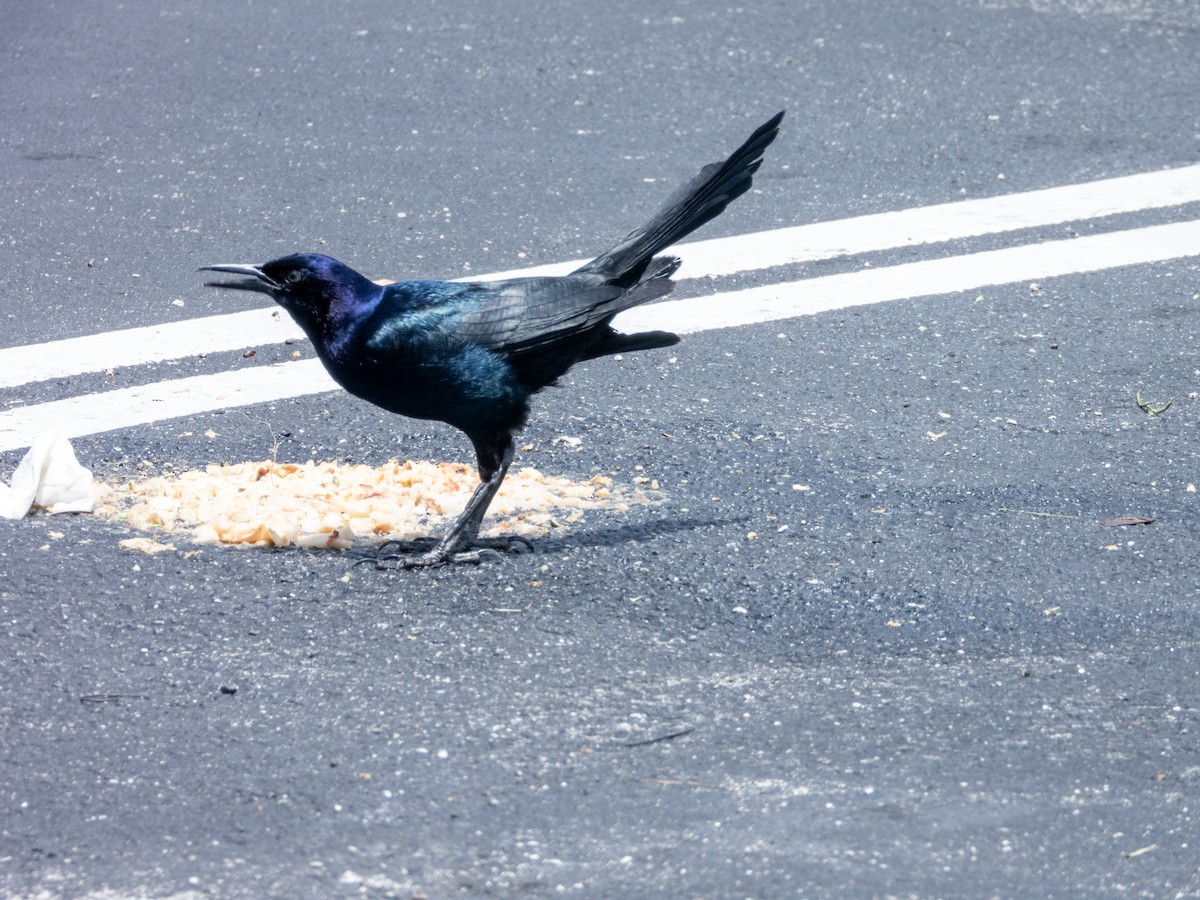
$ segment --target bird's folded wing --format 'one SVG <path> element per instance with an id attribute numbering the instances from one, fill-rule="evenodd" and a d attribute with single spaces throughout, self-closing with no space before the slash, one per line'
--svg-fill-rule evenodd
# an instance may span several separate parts
<path id="1" fill-rule="evenodd" d="M 545 348 L 596 326 L 637 300 L 621 288 L 608 283 L 601 276 L 585 275 L 563 277 L 525 278 L 482 284 L 471 303 L 454 323 L 453 333 L 456 338 L 485 347 L 510 357 Z"/>
<path id="2" fill-rule="evenodd" d="M 559 344 L 572 343 L 583 333 L 602 326 L 618 312 L 667 293 L 674 284 L 665 277 L 646 281 L 629 290 L 613 284 L 601 274 L 586 273 L 559 277 L 539 277 L 468 283 L 438 282 L 402 282 L 388 286 L 369 345 L 376 352 L 401 343 L 411 343 L 417 335 L 434 336 L 479 346 L 509 358 L 547 351 Z"/>

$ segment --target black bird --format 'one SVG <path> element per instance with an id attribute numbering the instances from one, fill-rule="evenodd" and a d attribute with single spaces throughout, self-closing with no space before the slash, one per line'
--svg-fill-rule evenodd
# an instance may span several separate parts
<path id="1" fill-rule="evenodd" d="M 481 522 L 513 459 L 515 435 L 526 423 L 531 395 L 555 382 L 576 363 L 601 356 L 674 345 L 680 337 L 666 331 L 620 334 L 610 324 L 617 313 L 668 294 L 675 285 L 670 279 L 681 263 L 677 257 L 655 255 L 720 214 L 728 203 L 748 190 L 767 146 L 776 138 L 784 113 L 780 112 L 755 131 L 726 161 L 710 164 L 676 190 L 648 223 L 572 274 L 559 277 L 528 277 L 489 282 L 408 281 L 380 286 L 334 258 L 318 254 L 294 254 L 261 265 L 227 264 L 204 266 L 207 270 L 252 276 L 303 328 L 331 376 L 347 391 L 387 410 L 411 417 L 444 421 L 466 433 L 474 446 L 481 483 L 450 530 L 430 551 L 402 559 L 403 567 L 479 561 L 478 536 Z"/>

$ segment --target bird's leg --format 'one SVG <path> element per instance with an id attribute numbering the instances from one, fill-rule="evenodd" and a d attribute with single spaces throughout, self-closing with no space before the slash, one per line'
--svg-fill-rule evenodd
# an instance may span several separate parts
<path id="1" fill-rule="evenodd" d="M 431 553 L 447 556 L 469 550 L 476 541 L 484 517 L 507 472 L 507 464 L 494 472 L 476 488 L 463 511 Z"/>
<path id="2" fill-rule="evenodd" d="M 446 534 L 430 551 L 414 556 L 396 558 L 396 565 L 403 568 L 428 567 L 451 563 L 477 563 L 496 551 L 492 548 L 475 546 L 479 541 L 478 535 L 484 516 L 505 477 L 514 455 L 514 447 L 511 434 L 492 436 L 491 442 L 473 438 L 478 459 L 481 482 L 472 495 L 463 511 Z"/>

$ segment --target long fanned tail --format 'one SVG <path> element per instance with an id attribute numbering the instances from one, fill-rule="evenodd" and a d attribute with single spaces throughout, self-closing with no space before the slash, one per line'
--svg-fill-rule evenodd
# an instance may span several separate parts
<path id="1" fill-rule="evenodd" d="M 744 144 L 724 161 L 708 165 L 674 192 L 646 225 L 634 231 L 613 247 L 576 271 L 580 273 L 606 274 L 619 286 L 630 287 L 638 283 L 654 255 L 673 244 L 720 214 L 730 202 L 746 192 L 751 185 L 753 176 L 761 164 L 764 151 L 777 136 L 784 113 L 780 112 L 756 130 Z"/>

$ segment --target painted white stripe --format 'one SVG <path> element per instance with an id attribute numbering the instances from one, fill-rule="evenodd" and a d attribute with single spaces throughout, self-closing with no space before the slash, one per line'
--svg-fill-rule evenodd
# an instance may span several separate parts
<path id="1" fill-rule="evenodd" d="M 1200 164 L 1185 167 L 983 199 L 961 201 L 682 244 L 672 251 L 683 258 L 682 278 L 714 277 L 759 269 L 1006 232 L 1139 211 L 1164 208 L 1200 201 Z M 486 277 L 499 278 L 562 273 L 584 264 L 587 259 L 495 274 Z"/>
<path id="2" fill-rule="evenodd" d="M 769 321 L 854 306 L 917 297 L 943 295 L 985 286 L 1068 275 L 1200 255 L 1200 220 L 1083 237 L 866 270 L 689 299 L 667 301 L 628 310 L 615 319 L 614 325 L 624 331 L 661 329 L 687 333 Z"/>
<path id="3" fill-rule="evenodd" d="M 994 285 L 1073 274 L 1200 255 L 1200 224 L 1199 220 L 860 271 L 642 307 L 623 314 L 617 323 L 626 329 L 661 328 L 686 333 L 813 314 L 828 310 L 892 300 L 948 294 Z M 28 446 L 36 435 L 53 429 L 74 437 L 209 411 L 323 392 L 336 388 L 316 359 L 171 381 L 8 410 L 0 414 L 0 451 Z"/>
<path id="4" fill-rule="evenodd" d="M 686 260 L 682 272 L 685 278 L 710 277 L 776 266 L 983 235 L 1200 201 L 1200 165 L 998 197 L 952 203 L 683 244 L 674 249 Z M 0 350 L 0 388 L 120 367 L 268 344 L 303 337 L 301 330 L 275 307 L 259 309 Z M 470 276 L 472 280 L 563 273 L 581 265 L 585 259 L 524 269 Z"/>
<path id="5" fill-rule="evenodd" d="M 0 389 L 80 374 L 250 347 L 304 338 L 303 332 L 280 307 L 265 307 L 260 309 L 116 331 L 0 350 Z"/>
<path id="6" fill-rule="evenodd" d="M 71 438 L 217 410 L 325 392 L 338 389 L 317 359 L 299 361 L 165 381 L 141 386 L 86 395 L 0 412 L 0 451 L 29 446 L 36 435 L 55 430 Z"/>

